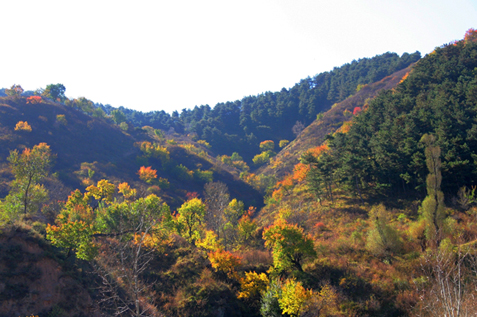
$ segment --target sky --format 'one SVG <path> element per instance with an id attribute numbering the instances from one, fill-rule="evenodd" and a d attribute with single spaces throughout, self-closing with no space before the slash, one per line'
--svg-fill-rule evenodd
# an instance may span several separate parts
<path id="1" fill-rule="evenodd" d="M 239 100 L 246 96 L 289 88 L 304 78 L 324 72 L 361 58 L 372 57 L 389 51 L 399 53 L 420 51 L 423 56 L 439 46 L 462 38 L 469 28 L 477 28 L 477 0 L 252 0 L 230 1 L 188 0 L 88 1 L 17 0 L 2 3 L 0 58 L 3 62 L 0 74 L 0 87 L 7 88 L 19 83 L 26 91 L 44 88 L 49 84 L 63 83 L 68 98 L 86 97 L 94 102 L 144 111 L 163 110 L 169 113 L 207 104 L 212 107 L 218 103 Z"/>

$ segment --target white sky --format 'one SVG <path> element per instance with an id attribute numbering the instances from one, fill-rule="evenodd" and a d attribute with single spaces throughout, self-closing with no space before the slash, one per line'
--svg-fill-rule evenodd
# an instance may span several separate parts
<path id="1" fill-rule="evenodd" d="M 236 1 L 220 0 L 212 1 L 204 0 L 168 1 L 156 0 L 120 1 L 85 0 L 79 1 L 17 1 L 2 2 L 1 35 L 1 56 L 0 88 L 20 84 L 26 90 L 34 90 L 50 84 L 63 83 L 69 98 L 85 97 L 95 102 L 145 111 L 162 110 L 169 112 L 204 104 L 214 105 L 219 102 L 233 101 L 247 96 L 291 87 L 301 79 L 338 67 L 355 59 L 374 56 L 388 51 L 399 53 L 420 51 L 423 56 L 438 46 L 463 37 L 466 30 L 477 27 L 477 0 L 246 0 Z"/>

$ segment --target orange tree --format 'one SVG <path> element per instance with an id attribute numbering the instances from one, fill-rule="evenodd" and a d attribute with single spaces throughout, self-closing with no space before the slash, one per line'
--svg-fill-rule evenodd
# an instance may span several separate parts
<path id="1" fill-rule="evenodd" d="M 231 279 L 234 278 L 238 278 L 237 274 L 236 269 L 241 263 L 241 257 L 233 254 L 231 252 L 220 249 L 208 253 L 208 257 L 210 262 L 215 271 L 219 271 L 226 274 L 227 277 Z"/>
<path id="2" fill-rule="evenodd" d="M 302 265 L 303 258 L 316 256 L 316 254 L 312 238 L 304 234 L 303 228 L 300 228 L 296 225 L 288 224 L 284 219 L 278 219 L 270 226 L 264 230 L 263 235 L 266 247 L 272 249 L 273 263 L 274 269 L 278 272 L 293 268 L 303 272 Z"/>
<path id="3" fill-rule="evenodd" d="M 155 179 L 157 178 L 157 170 L 152 169 L 149 165 L 149 167 L 142 166 L 139 170 L 138 172 L 139 176 L 140 179 L 148 183 L 150 183 Z"/>
<path id="4" fill-rule="evenodd" d="M 27 104 L 38 104 L 43 102 L 41 101 L 43 101 L 41 96 L 31 96 L 27 98 Z"/>

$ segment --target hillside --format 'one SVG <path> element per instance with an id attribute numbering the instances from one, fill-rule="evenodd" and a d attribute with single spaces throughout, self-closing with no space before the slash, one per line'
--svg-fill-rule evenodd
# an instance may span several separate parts
<path id="1" fill-rule="evenodd" d="M 195 135 L 211 144 L 213 151 L 218 154 L 231 156 L 233 152 L 239 153 L 250 166 L 254 155 L 259 154 L 259 143 L 266 140 L 272 140 L 277 144 L 282 140 L 293 140 L 296 135 L 292 128 L 299 122 L 306 126 L 315 120 L 317 114 L 329 110 L 333 104 L 344 100 L 355 93 L 357 88 L 380 80 L 402 69 L 419 60 L 421 54 L 417 52 L 411 54 L 405 53 L 401 56 L 389 52 L 370 58 L 364 58 L 347 63 L 328 72 L 324 72 L 302 80 L 289 89 L 284 88 L 276 92 L 267 92 L 254 96 L 247 96 L 240 100 L 219 103 L 212 107 L 208 105 L 197 106 L 192 109 L 183 109 L 181 113 L 175 112 L 171 115 L 161 111 L 142 113 L 131 109 L 119 108 L 135 126 L 151 126 L 157 129 Z M 110 112 L 112 107 L 104 107 L 106 112 Z"/>
<path id="2" fill-rule="evenodd" d="M 477 127 L 475 122 L 476 112 L 476 72 L 477 62 L 476 43 L 467 39 L 438 48 L 424 59 L 418 62 L 409 75 L 395 90 L 382 93 L 369 104 L 369 109 L 356 117 L 347 133 L 338 133 L 330 144 L 337 169 L 343 171 L 344 176 L 350 183 L 352 178 L 365 191 L 376 194 L 394 195 L 398 193 L 405 194 L 418 190 L 421 195 L 425 195 L 425 185 L 428 168 L 426 164 L 422 137 L 426 134 L 433 134 L 442 154 L 442 186 L 444 193 L 455 195 L 462 186 L 475 187 L 477 148 L 475 133 Z"/>
<path id="3" fill-rule="evenodd" d="M 379 81 L 364 86 L 356 93 L 341 102 L 334 104 L 332 108 L 326 112 L 308 126 L 291 142 L 274 157 L 269 164 L 259 168 L 256 173 L 268 176 L 275 176 L 278 180 L 287 174 L 292 173 L 295 165 L 300 161 L 301 155 L 311 148 L 319 146 L 323 143 L 328 135 L 334 133 L 341 127 L 343 123 L 350 120 L 350 116 L 345 116 L 346 109 L 351 115 L 356 107 L 364 108 L 366 103 L 376 96 L 380 91 L 394 88 L 411 70 L 411 66 L 408 67 L 392 74 Z"/>
<path id="4" fill-rule="evenodd" d="M 2 166 L 0 177 L 3 178 L 1 193 L 4 197 L 8 190 L 7 182 L 11 177 L 7 168 L 7 158 L 10 151 L 17 149 L 22 150 L 43 142 L 47 143 L 55 155 L 52 173 L 57 176 L 57 182 L 53 179 L 48 183 L 54 187 L 55 199 L 64 200 L 72 189 L 85 187 L 103 178 L 116 182 L 128 182 L 144 188 L 147 184 L 140 182 L 137 173 L 141 165 L 151 166 L 158 170 L 158 176 L 168 180 L 170 185 L 162 188 L 161 196 L 175 208 L 185 200 L 187 191 L 202 194 L 205 179 L 191 178 L 182 178 L 174 166 L 182 165 L 189 171 L 199 170 L 204 171 L 210 170 L 210 179 L 227 183 L 232 196 L 250 205 L 260 206 L 262 202 L 261 194 L 230 173 L 239 174 L 231 168 L 225 169 L 215 163 L 215 158 L 209 155 L 207 149 L 187 138 L 175 134 L 159 140 L 155 134 L 139 128 L 129 127 L 125 131 L 105 117 L 94 117 L 72 107 L 44 99 L 42 103 L 33 104 L 28 102 L 26 97 L 2 97 L 0 101 L 0 127 L 2 136 L 0 140 L 0 162 Z M 163 143 L 170 153 L 170 161 L 167 168 L 152 158 L 146 159 L 138 146 L 143 142 Z M 31 132 L 19 130 L 15 132 L 15 126 L 20 121 L 26 121 L 31 127 Z M 185 144 L 190 144 L 201 156 L 184 148 Z M 88 177 L 89 169 L 94 172 L 92 177 Z"/>
<path id="5" fill-rule="evenodd" d="M 64 255 L 50 245 L 46 243 L 43 237 L 27 226 L 11 228 L 6 232 L 0 232 L 0 316 L 30 316 L 33 312 L 39 316 L 101 316 L 97 306 L 94 292 L 92 286 L 96 284 L 92 275 L 88 275 L 84 270 L 89 269 L 87 264 L 82 267 L 74 267 L 66 261 Z"/>
<path id="6" fill-rule="evenodd" d="M 27 99 L 18 94 L 0 99 L 0 148 L 10 161 L 2 160 L 2 180 L 8 195 L 0 201 L 0 315 L 91 316 L 98 312 L 106 316 L 263 316 L 335 316 L 474 316 L 477 312 L 477 200 L 476 191 L 477 159 L 477 30 L 469 29 L 462 40 L 443 45 L 410 66 L 366 85 L 342 84 L 353 91 L 323 113 L 256 176 L 234 146 L 242 145 L 226 132 L 233 153 L 215 157 L 213 140 L 188 131 L 187 135 L 150 126 L 136 127 L 117 109 L 107 115 L 89 101 L 54 98 L 65 104 L 53 102 L 46 96 Z M 234 118 L 239 103 L 223 108 L 218 118 Z M 273 153 L 276 139 L 258 143 L 265 156 Z M 267 191 L 263 207 L 256 208 L 262 196 L 239 178 Z M 401 63 L 391 55 L 379 60 L 392 68 Z M 77 188 L 66 200 L 57 200 L 65 191 Z M 178 114 L 170 117 L 178 125 L 184 123 Z M 50 174 L 46 173 L 54 153 L 56 157 Z M 49 142 L 51 149 L 44 144 L 35 146 L 35 142 Z M 99 154 L 87 153 L 90 145 Z M 14 149 L 32 148 L 19 152 L 8 152 Z M 308 82 L 308 92 L 316 88 Z M 317 115 L 311 111 L 310 123 Z"/>

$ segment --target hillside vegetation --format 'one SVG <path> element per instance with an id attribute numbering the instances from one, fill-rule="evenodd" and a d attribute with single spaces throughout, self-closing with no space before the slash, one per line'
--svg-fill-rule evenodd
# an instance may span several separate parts
<path id="1" fill-rule="evenodd" d="M 63 84 L 51 85 L 26 99 L 18 85 L 4 91 L 10 96 L 1 98 L 2 181 L 5 194 L 0 203 L 0 316 L 26 315 L 53 316 L 465 316 L 476 315 L 477 265 L 477 199 L 475 195 L 477 107 L 477 31 L 470 29 L 463 40 L 444 45 L 409 67 L 420 56 L 388 54 L 356 62 L 296 85 L 319 98 L 320 80 L 339 86 L 327 87 L 316 107 L 311 103 L 291 103 L 289 108 L 315 122 L 293 142 L 283 139 L 271 118 L 278 100 L 248 110 L 270 109 L 268 127 L 248 157 L 240 149 L 242 137 L 253 134 L 242 129 L 253 125 L 235 126 L 237 138 L 228 136 L 230 150 L 219 145 L 225 140 L 202 134 L 150 125 L 135 127 L 131 120 L 134 112 L 98 108 L 85 98 L 67 100 Z M 294 88 L 217 106 L 218 119 L 236 118 L 224 125 L 209 119 L 216 109 L 207 110 L 207 125 L 217 129 L 231 125 L 242 116 L 247 123 L 247 100 L 288 96 Z M 199 108 L 171 116 L 176 124 L 200 122 L 199 118 L 187 122 L 187 113 L 198 113 Z M 258 176 L 247 166 L 251 157 L 254 164 L 271 162 Z M 273 159 L 276 142 L 284 150 Z M 330 78 L 344 74 L 340 85 Z M 353 67 L 363 70 L 359 76 L 349 70 Z M 81 300 L 72 299 L 73 288 Z M 266 193 L 262 207 L 262 196 L 256 189 Z"/>
<path id="2" fill-rule="evenodd" d="M 259 170 L 255 173 L 267 176 L 272 175 L 278 178 L 282 178 L 287 174 L 292 173 L 295 165 L 300 161 L 301 155 L 310 149 L 321 145 L 325 140 L 328 135 L 333 133 L 339 129 L 345 124 L 351 120 L 353 116 L 357 115 L 364 109 L 368 108 L 368 102 L 383 90 L 388 90 L 393 88 L 398 85 L 402 78 L 410 72 L 411 66 L 406 68 L 398 71 L 386 77 L 379 81 L 364 86 L 357 92 L 343 101 L 333 105 L 331 109 L 319 115 L 318 118 L 309 125 L 292 141 L 275 156 L 271 159 L 270 163 L 259 168 Z"/>
<path id="3" fill-rule="evenodd" d="M 229 185 L 232 195 L 250 205 L 261 206 L 262 198 L 258 192 L 238 178 L 239 172 L 233 168 L 218 162 L 204 145 L 197 143 L 186 137 L 177 134 L 166 135 L 149 127 L 144 129 L 126 125 L 122 128 L 104 115 L 91 115 L 80 109 L 44 98 L 38 104 L 25 97 L 0 97 L 0 127 L 2 135 L 0 142 L 0 161 L 3 181 L 1 189 L 4 197 L 8 191 L 7 181 L 11 179 L 6 159 L 11 151 L 16 149 L 22 151 L 42 142 L 49 144 L 55 156 L 52 169 L 53 177 L 48 184 L 57 191 L 56 199 L 64 200 L 73 188 L 84 188 L 103 178 L 116 182 L 127 181 L 141 188 L 160 191 L 165 200 L 175 208 L 187 199 L 187 192 L 201 192 L 205 183 L 215 180 L 225 182 Z M 158 184 L 142 182 L 137 174 L 141 166 L 149 166 L 157 171 Z M 30 128 L 26 129 L 17 128 L 18 122 L 26 122 Z"/>
<path id="4" fill-rule="evenodd" d="M 248 96 L 232 102 L 219 103 L 212 108 L 208 105 L 197 106 L 192 109 L 184 109 L 181 113 L 175 112 L 171 115 L 159 111 L 146 113 L 120 108 L 134 125 L 139 126 L 147 125 L 167 131 L 172 129 L 177 132 L 195 135 L 211 144 L 214 151 L 219 154 L 231 155 L 237 151 L 250 165 L 253 157 L 259 152 L 259 145 L 261 141 L 272 140 L 278 145 L 280 140 L 293 140 L 299 131 L 316 119 L 316 115 L 330 109 L 333 104 L 342 101 L 356 92 L 357 88 L 381 80 L 397 71 L 405 68 L 420 58 L 420 52 L 411 54 L 405 53 L 400 57 L 396 54 L 390 52 L 370 58 L 364 58 L 335 68 L 331 71 L 318 74 L 312 78 L 305 78 L 288 90 L 284 88 L 278 92 L 268 92 L 255 96 Z M 296 130 L 292 129 L 299 122 Z"/>

